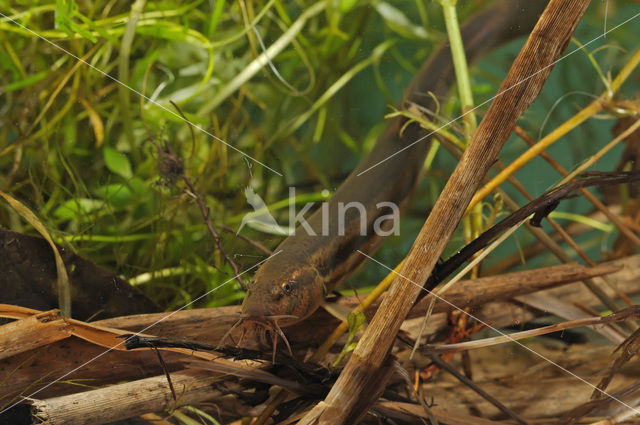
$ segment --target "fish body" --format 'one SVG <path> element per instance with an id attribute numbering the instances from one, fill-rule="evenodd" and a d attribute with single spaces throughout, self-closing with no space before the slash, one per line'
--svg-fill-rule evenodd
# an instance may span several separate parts
<path id="1" fill-rule="evenodd" d="M 253 322 L 286 326 L 307 318 L 323 303 L 325 295 L 331 291 L 366 259 L 358 250 L 370 255 L 378 248 L 393 223 L 383 217 L 392 213 L 390 205 L 397 205 L 399 209 L 405 208 L 419 180 L 430 142 L 430 135 L 416 123 L 407 124 L 407 117 L 392 118 L 371 151 L 347 178 L 324 207 L 317 210 L 307 221 L 312 231 L 299 226 L 293 235 L 285 239 L 275 251 L 279 253 L 262 264 L 247 292 L 242 307 L 243 317 Z M 548 0 L 506 0 L 469 19 L 461 28 L 467 59 L 470 64 L 498 46 L 530 32 L 547 4 Z M 402 105 L 416 104 L 430 111 L 436 111 L 438 106 L 434 99 L 444 99 L 454 82 L 455 74 L 449 46 L 445 43 L 430 56 L 405 92 Z M 344 209 L 348 205 L 361 205 L 365 212 L 363 225 L 363 212 L 355 207 Z"/>

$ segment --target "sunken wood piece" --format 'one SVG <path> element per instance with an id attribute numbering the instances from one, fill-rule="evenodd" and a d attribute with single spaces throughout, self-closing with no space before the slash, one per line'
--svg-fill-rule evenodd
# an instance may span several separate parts
<path id="1" fill-rule="evenodd" d="M 18 354 L 0 361 L 0 404 L 4 406 L 19 400 L 18 396 L 28 396 L 37 391 L 36 397 L 50 397 L 79 392 L 86 389 L 71 382 L 76 382 L 85 385 L 98 386 L 139 379 L 161 374 L 162 370 L 155 354 L 149 350 L 123 351 L 108 351 L 104 348 L 72 336 L 66 339 Z M 162 355 L 169 371 L 181 369 L 186 356 L 176 353 L 163 351 Z"/>
<path id="2" fill-rule="evenodd" d="M 49 320 L 58 313 L 53 313 L 49 311 L 20 320 L 9 323 L 0 327 L 0 359 L 7 358 L 66 338 L 70 335 L 68 327 L 64 321 L 60 320 Z"/>
<path id="3" fill-rule="evenodd" d="M 419 285 L 427 280 L 479 185 L 515 126 L 517 120 L 538 95 L 555 62 L 566 48 L 579 21 L 590 2 L 586 0 L 551 0 L 514 63 L 499 90 L 502 94 L 494 99 L 465 153 L 442 192 L 416 240 L 391 288 L 334 386 L 324 402 L 315 407 L 300 423 L 307 425 L 312 423 L 337 425 L 364 413 L 367 409 L 355 410 L 361 392 L 370 385 L 378 370 L 387 356 L 400 327 L 420 291 Z"/>
<path id="4" fill-rule="evenodd" d="M 620 270 L 622 266 L 613 262 L 601 264 L 592 268 L 573 263 L 554 266 L 495 276 L 490 276 L 472 280 L 464 280 L 457 283 L 446 292 L 437 298 L 433 312 L 444 312 L 452 310 L 456 307 L 463 308 L 479 306 L 492 301 L 507 300 L 516 296 L 531 293 L 585 279 L 610 274 Z M 408 317 L 415 317 L 425 313 L 434 295 L 428 295 L 419 301 L 411 310 Z M 348 297 L 351 304 L 355 301 L 353 297 Z"/>
<path id="5" fill-rule="evenodd" d="M 42 310 L 58 309 L 58 298 L 54 284 L 57 278 L 57 271 L 54 257 L 51 247 L 44 239 L 25 235 L 0 228 L 0 289 L 0 303 L 17 305 Z M 58 246 L 59 251 L 66 266 L 72 289 L 72 307 L 73 317 L 83 321 L 91 317 L 104 318 L 137 313 L 147 313 L 161 310 L 154 303 L 137 289 L 113 273 L 77 255 L 66 247 Z"/>
<path id="6" fill-rule="evenodd" d="M 154 353 L 146 351 L 114 351 L 104 354 L 105 349 L 94 345 L 75 337 L 53 343 L 0 360 L 0 397 L 9 394 L 27 394 L 41 388 L 49 382 L 62 376 L 80 365 L 84 365 L 66 377 L 63 381 L 77 380 L 90 385 L 101 385 L 126 380 L 134 380 L 162 373 Z M 236 319 L 229 316 L 239 311 L 239 306 L 210 309 L 199 309 L 177 312 L 144 332 L 167 337 L 182 338 L 215 344 Z M 294 350 L 303 350 L 310 345 L 317 345 L 340 323 L 325 311 L 320 310 L 309 319 L 285 330 Z M 535 312 L 521 308 L 509 301 L 496 302 L 502 298 L 496 294 L 490 303 L 480 306 L 475 298 L 459 307 L 477 306 L 473 314 L 499 327 L 522 323 L 535 317 Z M 640 254 L 600 265 L 605 269 L 622 268 L 608 276 L 619 290 L 631 296 L 640 292 Z M 579 283 L 574 283 L 542 291 L 574 304 L 595 307 L 600 302 Z M 140 331 L 163 317 L 168 317 L 168 312 L 115 318 L 99 321 L 97 325 L 134 331 Z M 83 389 L 63 382 L 52 385 L 37 395 L 43 397 L 73 393 Z M 420 326 L 426 305 L 423 299 L 408 316 L 417 318 L 406 322 L 404 329 L 412 333 Z M 438 313 L 433 316 L 426 330 L 427 334 L 442 330 L 446 325 L 446 313 Z M 185 356 L 163 351 L 163 358 L 171 371 L 180 368 Z M 457 298 L 456 292 L 464 290 L 471 282 L 462 281 L 447 292 L 447 299 Z M 519 287 L 525 294 L 532 291 L 524 283 L 538 285 L 538 281 L 528 281 L 523 278 Z M 352 307 L 358 301 L 353 297 L 344 297 L 341 301 Z M 483 288 L 489 293 L 495 293 L 491 286 L 480 284 L 477 289 Z M 449 307 L 445 304 L 437 303 L 436 308 L 445 311 Z M 524 277 L 527 272 L 510 274 L 512 280 L 519 275 Z M 553 266 L 559 270 L 567 270 L 568 266 Z M 545 267 L 540 274 L 551 275 Z M 8 344 L 7 349 L 23 351 Z M 56 334 L 45 329 L 43 335 Z M 367 316 L 371 317 L 374 309 L 367 311 Z M 579 271 L 574 278 L 583 277 Z"/>
<path id="7" fill-rule="evenodd" d="M 171 379 L 177 395 L 177 401 L 174 401 L 165 375 L 161 375 L 75 394 L 45 399 L 37 399 L 31 400 L 32 423 L 87 425 L 108 423 L 137 416 L 146 413 L 164 411 L 187 405 L 199 405 L 206 401 L 234 392 L 210 372 L 183 370 L 171 374 Z"/>

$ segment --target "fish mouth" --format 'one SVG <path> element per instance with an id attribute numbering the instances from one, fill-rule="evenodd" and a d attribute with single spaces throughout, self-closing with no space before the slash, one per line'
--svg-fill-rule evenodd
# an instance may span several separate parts
<path id="1" fill-rule="evenodd" d="M 292 350 L 287 338 L 278 323 L 278 320 L 287 319 L 297 319 L 299 316 L 289 315 L 256 316 L 245 314 L 240 314 L 238 319 L 224 335 L 218 344 L 219 348 L 224 342 L 239 325 L 246 325 L 236 345 L 240 345 L 246 335 L 247 329 L 247 325 L 254 325 L 254 328 L 258 328 L 262 331 L 258 333 L 260 344 L 268 345 L 269 339 L 273 348 L 272 355 L 272 363 L 276 363 L 276 356 L 278 339 L 281 338 L 286 345 L 289 355 L 293 356 Z"/>

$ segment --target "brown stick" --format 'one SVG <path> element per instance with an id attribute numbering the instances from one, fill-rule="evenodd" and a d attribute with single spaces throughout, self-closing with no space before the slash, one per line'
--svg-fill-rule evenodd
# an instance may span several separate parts
<path id="1" fill-rule="evenodd" d="M 465 280 L 459 282 L 442 296 L 448 303 L 437 299 L 433 312 L 440 312 L 450 311 L 452 304 L 456 306 L 471 307 L 485 304 L 494 300 L 506 300 L 516 296 L 534 292 L 551 287 L 559 286 L 566 282 L 574 282 L 600 275 L 606 275 L 622 268 L 613 264 L 607 263 L 591 267 L 587 267 L 573 263 L 550 267 L 481 278 L 473 280 Z M 433 296 L 429 295 L 415 305 L 412 311 L 412 315 L 426 312 Z"/>
<path id="2" fill-rule="evenodd" d="M 512 66 L 499 91 L 501 95 L 495 98 L 466 151 L 440 196 L 406 259 L 400 273 L 392 285 L 389 292 L 339 378 L 324 402 L 314 408 L 300 423 L 344 424 L 348 417 L 357 419 L 365 410 L 361 404 L 359 412 L 355 410 L 361 392 L 368 387 L 387 355 L 401 324 L 421 289 L 419 283 L 426 281 L 482 179 L 510 134 L 518 118 L 537 96 L 552 69 L 554 63 L 565 49 L 581 17 L 589 4 L 589 0 L 551 0 L 519 55 Z"/>
<path id="3" fill-rule="evenodd" d="M 64 339 L 69 336 L 66 323 L 62 319 L 59 314 L 59 310 L 55 310 L 45 312 L 20 320 L 0 326 L 0 360 Z"/>
<path id="4" fill-rule="evenodd" d="M 72 423 L 77 425 L 92 424 L 100 424 L 133 417 L 145 413 L 167 410 L 186 405 L 196 405 L 204 401 L 224 395 L 229 390 L 215 388 L 216 377 L 209 372 L 195 371 L 182 371 L 171 374 L 173 381 L 178 389 L 179 395 L 178 400 L 174 401 L 165 376 L 162 375 L 85 392 L 42 400 L 33 400 L 32 423 Z M 223 385 L 221 381 L 217 384 Z"/>
<path id="5" fill-rule="evenodd" d="M 505 300 L 550 288 L 561 286 L 565 284 L 617 272 L 623 267 L 613 262 L 602 263 L 593 267 L 582 266 L 574 262 L 542 268 L 459 281 L 440 297 L 446 301 L 437 299 L 433 309 L 434 313 L 451 311 L 453 305 L 460 308 L 470 308 L 483 305 L 493 301 Z M 416 303 L 408 314 L 407 318 L 419 317 L 425 314 L 434 295 L 427 295 Z M 352 296 L 338 298 L 337 303 L 352 311 L 360 302 L 362 297 Z M 374 303 L 365 314 L 369 317 L 379 307 L 379 303 Z"/>

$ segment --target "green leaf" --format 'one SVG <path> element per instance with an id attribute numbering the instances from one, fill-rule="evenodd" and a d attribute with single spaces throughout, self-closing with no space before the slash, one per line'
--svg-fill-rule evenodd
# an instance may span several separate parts
<path id="1" fill-rule="evenodd" d="M 55 28 L 63 31 L 69 33 L 69 23 L 71 19 L 71 15 L 73 7 L 73 1 L 56 0 L 56 7 L 54 15 L 54 22 Z"/>
<path id="2" fill-rule="evenodd" d="M 73 20 L 74 17 L 78 18 L 90 27 L 94 26 L 92 21 L 81 14 L 78 10 L 76 3 L 72 0 L 56 0 L 56 7 L 54 17 L 55 28 L 63 31 L 71 37 L 73 37 L 78 34 L 94 43 L 97 43 L 97 38 L 89 31 L 84 28 Z"/>
<path id="3" fill-rule="evenodd" d="M 120 183 L 103 186 L 98 189 L 98 193 L 104 200 L 112 205 L 117 208 L 123 208 L 130 204 L 132 200 L 132 192 L 130 188 L 125 185 Z"/>
<path id="4" fill-rule="evenodd" d="M 350 334 L 354 334 L 358 332 L 362 327 L 363 322 L 364 324 L 365 317 L 363 313 L 361 312 L 357 312 L 359 313 L 350 313 L 348 317 L 349 330 Z"/>
<path id="5" fill-rule="evenodd" d="M 149 184 L 140 178 L 138 177 L 134 177 L 128 182 L 129 186 L 135 194 L 141 196 L 147 194 L 149 189 L 150 189 Z"/>
<path id="6" fill-rule="evenodd" d="M 60 205 L 54 212 L 54 216 L 61 219 L 66 220 L 76 219 L 103 208 L 105 204 L 105 202 L 101 200 L 88 198 L 75 198 L 67 201 Z"/>
<path id="7" fill-rule="evenodd" d="M 123 154 L 112 148 L 107 146 L 103 149 L 103 153 L 106 166 L 110 171 L 123 177 L 129 179 L 133 177 L 133 174 L 130 162 L 126 155 Z"/>
<path id="8" fill-rule="evenodd" d="M 125 183 L 115 183 L 102 186 L 97 189 L 96 195 L 117 209 L 125 209 L 137 204 L 143 203 L 147 198 L 149 187 L 147 183 L 138 177 L 133 177 Z"/>
<path id="9" fill-rule="evenodd" d="M 46 70 L 40 72 L 12 82 L 4 87 L 3 90 L 5 92 L 9 92 L 25 88 L 33 85 L 45 78 L 48 74 L 50 70 Z"/>
<path id="10" fill-rule="evenodd" d="M 355 313 L 351 312 L 348 316 L 347 322 L 349 326 L 349 332 L 348 336 L 347 341 L 342 351 L 335 362 L 333 363 L 333 367 L 337 367 L 345 355 L 350 352 L 354 350 L 357 345 L 357 342 L 354 342 L 355 335 L 360 331 L 365 320 L 365 315 L 361 312 Z"/>

